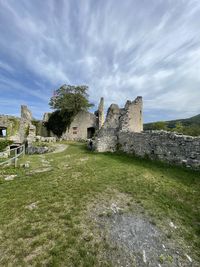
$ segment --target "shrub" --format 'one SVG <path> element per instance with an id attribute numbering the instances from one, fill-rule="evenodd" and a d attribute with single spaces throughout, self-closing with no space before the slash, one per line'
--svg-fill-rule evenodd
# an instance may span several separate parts
<path id="1" fill-rule="evenodd" d="M 13 142 L 9 140 L 0 140 L 0 151 L 2 151 L 8 146 L 12 144 Z"/>

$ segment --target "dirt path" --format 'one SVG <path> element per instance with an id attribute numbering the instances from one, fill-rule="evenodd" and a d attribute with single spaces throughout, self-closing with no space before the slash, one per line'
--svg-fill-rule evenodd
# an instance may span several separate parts
<path id="1" fill-rule="evenodd" d="M 58 144 L 54 146 L 55 148 L 55 150 L 51 153 L 60 153 L 64 151 L 68 148 L 68 145 L 64 144 Z"/>

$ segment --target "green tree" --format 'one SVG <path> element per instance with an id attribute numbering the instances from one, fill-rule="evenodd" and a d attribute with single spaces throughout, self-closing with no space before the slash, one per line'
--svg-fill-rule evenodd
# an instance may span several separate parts
<path id="1" fill-rule="evenodd" d="M 77 114 L 79 112 L 83 110 L 87 111 L 89 108 L 93 106 L 93 104 L 89 102 L 88 97 L 89 97 L 87 93 L 88 87 L 83 85 L 77 86 L 67 85 L 63 85 L 58 89 L 56 90 L 54 95 L 50 100 L 49 104 L 51 108 L 55 110 L 51 115 L 47 124 L 46 125 L 48 130 L 50 130 L 55 134 L 60 137 L 61 136 L 63 132 L 65 132 L 67 128 L 69 128 L 71 123 L 73 119 Z"/>
<path id="2" fill-rule="evenodd" d="M 155 130 L 167 130 L 167 126 L 165 122 L 163 121 L 158 121 L 160 122 L 156 122 L 152 124 L 152 129 Z"/>
<path id="3" fill-rule="evenodd" d="M 174 129 L 172 130 L 178 132 L 179 133 L 183 133 L 184 131 L 184 127 L 181 122 L 177 122 Z"/>
<path id="4" fill-rule="evenodd" d="M 75 114 L 82 110 L 89 110 L 87 109 L 93 106 L 93 104 L 89 102 L 87 93 L 88 87 L 83 85 L 79 86 L 64 85 L 55 91 L 55 95 L 50 99 L 50 105 L 53 109 L 60 110 L 66 112 L 66 111 Z"/>

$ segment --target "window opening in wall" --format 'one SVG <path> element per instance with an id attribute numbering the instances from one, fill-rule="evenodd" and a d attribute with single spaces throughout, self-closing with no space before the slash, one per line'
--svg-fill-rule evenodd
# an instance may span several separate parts
<path id="1" fill-rule="evenodd" d="M 3 127 L 4 128 L 0 128 L 0 139 L 2 136 L 2 138 L 7 136 L 7 129 Z"/>
<path id="2" fill-rule="evenodd" d="M 78 127 L 72 127 L 73 133 L 73 134 L 77 134 Z"/>

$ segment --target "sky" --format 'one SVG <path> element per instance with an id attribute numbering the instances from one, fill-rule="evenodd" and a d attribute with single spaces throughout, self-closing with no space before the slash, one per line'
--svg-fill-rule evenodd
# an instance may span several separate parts
<path id="1" fill-rule="evenodd" d="M 42 118 L 43 113 L 50 110 L 48 104 L 54 90 L 64 84 L 77 85 L 81 84 L 89 86 L 89 99 L 97 106 L 100 98 L 104 96 L 106 109 L 114 102 L 123 107 L 127 99 L 133 100 L 138 96 L 143 96 L 144 106 L 144 122 L 190 117 L 200 113 L 200 0 L 194 0 L 58 0 L 0 0 L 0 114 L 20 115 L 20 104 L 28 105 L 36 119 Z"/>

